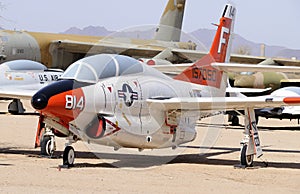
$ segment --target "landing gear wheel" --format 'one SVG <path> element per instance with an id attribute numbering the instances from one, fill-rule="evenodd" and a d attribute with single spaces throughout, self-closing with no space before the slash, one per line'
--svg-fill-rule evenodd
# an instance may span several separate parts
<path id="1" fill-rule="evenodd" d="M 75 154 L 75 152 L 72 146 L 68 146 L 64 149 L 63 156 L 63 165 L 67 165 L 66 166 L 70 167 L 74 166 Z"/>
<path id="2" fill-rule="evenodd" d="M 254 155 L 252 154 L 253 155 L 249 155 L 247 156 L 246 154 L 248 145 L 247 147 L 247 144 L 244 144 L 241 151 L 241 165 L 242 165 L 246 167 L 252 167 L 253 165 Z"/>
<path id="3" fill-rule="evenodd" d="M 49 136 L 44 136 L 41 142 L 41 155 L 46 156 L 51 156 L 53 153 L 53 151 L 51 151 L 51 137 Z"/>
<path id="4" fill-rule="evenodd" d="M 232 121 L 232 126 L 239 126 L 239 120 L 238 116 L 234 115 L 233 114 L 232 119 L 231 123 Z"/>
<path id="5" fill-rule="evenodd" d="M 22 114 L 26 111 L 25 110 L 21 101 L 19 100 L 21 99 L 13 99 L 13 100 L 8 106 L 8 112 L 11 114 L 17 115 L 18 114 Z"/>

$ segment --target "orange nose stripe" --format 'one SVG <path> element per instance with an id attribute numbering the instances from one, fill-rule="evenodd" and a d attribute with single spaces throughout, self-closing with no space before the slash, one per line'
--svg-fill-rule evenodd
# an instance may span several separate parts
<path id="1" fill-rule="evenodd" d="M 75 119 L 81 113 L 84 108 L 85 104 L 85 101 L 84 94 L 81 88 L 77 88 L 77 89 L 72 90 L 58 94 L 53 96 L 49 99 L 47 107 L 42 111 L 44 115 L 45 114 L 53 116 L 58 117 L 62 120 L 64 120 L 68 122 Z"/>

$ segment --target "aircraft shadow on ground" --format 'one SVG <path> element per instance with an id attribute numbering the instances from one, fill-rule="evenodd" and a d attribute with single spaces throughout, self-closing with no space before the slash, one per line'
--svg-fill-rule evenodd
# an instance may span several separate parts
<path id="1" fill-rule="evenodd" d="M 11 114 L 7 112 L 0 112 L 0 115 L 7 115 L 5 114 L 10 115 L 26 115 L 24 116 L 29 115 L 34 115 L 38 116 L 39 114 L 40 113 L 32 112 L 28 112 L 15 114 Z"/>
<path id="2" fill-rule="evenodd" d="M 76 163 L 76 158 L 74 168 L 134 168 L 138 169 L 159 166 L 165 165 L 180 164 L 200 164 L 222 166 L 236 166 L 239 164 L 239 160 L 232 160 L 216 158 L 211 158 L 211 157 L 224 155 L 229 154 L 235 152 L 239 153 L 240 149 L 238 148 L 217 147 L 213 147 L 214 152 L 210 153 L 202 154 L 183 154 L 175 156 L 161 156 L 129 154 L 112 153 L 96 153 L 77 151 L 76 156 L 77 159 L 93 159 L 97 160 L 101 159 L 102 163 L 90 163 L 86 162 L 80 163 Z M 11 148 L 0 148 L 0 153 L 14 154 L 23 155 L 30 157 L 42 157 L 39 150 L 23 150 L 19 148 Z M 268 167 L 279 168 L 300 169 L 300 163 L 288 162 L 272 162 L 268 162 Z M 300 156 L 300 151 L 296 150 L 286 150 L 264 149 L 264 152 L 269 154 L 276 153 L 284 153 L 299 154 Z M 255 161 L 253 166 L 259 167 L 265 167 L 265 163 L 262 161 Z M 52 158 L 62 160 L 61 156 L 62 152 L 58 150 Z M 181 146 L 188 149 L 199 149 L 204 147 L 196 146 Z M 0 166 L 8 166 L 11 165 L 6 163 L 2 165 L 0 160 Z M 113 162 L 106 162 L 106 160 L 113 160 Z"/>

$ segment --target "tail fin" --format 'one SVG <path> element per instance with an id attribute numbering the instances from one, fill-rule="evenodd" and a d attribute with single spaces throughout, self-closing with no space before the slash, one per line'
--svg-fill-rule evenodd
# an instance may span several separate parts
<path id="1" fill-rule="evenodd" d="M 216 34 L 211 47 L 210 52 L 180 74 L 173 79 L 175 79 L 190 82 L 192 83 L 220 88 L 222 80 L 226 80 L 223 76 L 223 72 L 211 66 L 211 63 L 216 62 L 228 62 L 230 57 L 231 41 L 231 35 L 233 31 L 234 22 L 236 10 L 234 6 L 229 4 L 226 4 L 224 11 L 220 20 Z"/>
<path id="2" fill-rule="evenodd" d="M 233 34 L 234 27 L 234 23 L 236 11 L 235 7 L 229 4 L 227 4 L 224 9 L 215 37 L 209 53 L 214 58 L 216 62 L 229 62 L 230 57 L 231 43 L 232 38 L 231 37 L 232 32 Z"/>
<path id="3" fill-rule="evenodd" d="M 159 25 L 156 30 L 154 38 L 155 40 L 170 41 L 178 42 L 180 40 L 182 24 L 185 6 L 185 1 L 187 0 L 169 0 L 163 13 L 160 19 L 160 21 Z"/>

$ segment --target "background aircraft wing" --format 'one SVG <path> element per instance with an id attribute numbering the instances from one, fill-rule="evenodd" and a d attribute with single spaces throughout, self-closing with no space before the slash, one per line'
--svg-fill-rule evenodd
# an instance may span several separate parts
<path id="1" fill-rule="evenodd" d="M 106 53 L 117 54 L 123 54 L 131 56 L 146 56 L 153 57 L 155 56 L 163 50 L 165 49 L 165 48 L 161 46 L 149 45 L 145 45 L 141 46 L 134 44 L 130 42 L 126 43 L 119 41 L 120 42 L 104 41 L 102 40 L 96 43 L 94 42 L 85 42 L 66 40 L 56 40 L 58 41 L 53 41 L 51 44 L 52 49 L 55 49 L 62 48 L 67 52 L 73 53 L 92 54 Z"/>
<path id="2" fill-rule="evenodd" d="M 17 89 L 1 88 L 0 89 L 0 98 L 23 99 L 31 99 L 31 98 L 37 91 L 38 90 L 33 90 Z"/>
<path id="3" fill-rule="evenodd" d="M 83 55 L 104 53 L 121 54 L 134 57 L 135 58 L 153 58 L 163 52 L 166 48 L 170 49 L 170 55 L 166 57 L 166 58 L 173 63 L 179 63 L 192 62 L 197 60 L 207 54 L 207 52 L 198 50 L 193 50 L 188 46 L 192 43 L 186 43 L 186 45 L 183 45 L 185 43 L 179 43 L 182 45 L 180 47 L 186 47 L 186 49 L 180 48 L 176 48 L 179 46 L 175 44 L 170 48 L 170 44 L 166 44 L 164 45 L 162 40 L 159 44 L 145 42 L 144 44 L 135 44 L 129 41 L 123 41 L 110 39 L 108 40 L 99 40 L 99 42 L 86 42 L 66 40 L 56 40 L 51 42 L 50 49 L 53 50 L 63 49 L 65 52 Z M 230 62 L 234 63 L 255 64 L 261 63 L 267 59 L 266 57 L 253 56 L 232 54 L 230 58 Z M 272 60 L 277 63 L 282 64 L 286 66 L 300 66 L 300 60 L 287 59 L 273 58 Z"/>
<path id="4" fill-rule="evenodd" d="M 148 99 L 147 102 L 150 108 L 154 108 L 165 111 L 172 110 L 192 110 L 196 111 L 196 110 L 200 111 L 219 110 L 239 110 L 244 109 L 249 107 L 252 108 L 276 107 L 285 106 L 295 106 L 300 105 L 300 97 L 278 97 L 263 96 L 259 97 L 243 97 L 245 98 L 237 97 L 201 97 L 195 98 L 191 97 L 183 98 L 158 99 Z"/>
<path id="5" fill-rule="evenodd" d="M 197 50 L 191 50 L 176 48 L 175 48 L 171 50 L 173 54 L 182 59 L 180 60 L 182 61 L 195 61 L 207 54 L 208 52 Z M 235 63 L 253 64 L 257 64 L 269 59 L 271 59 L 267 57 L 257 56 L 245 55 L 235 54 L 231 54 L 230 57 L 230 62 Z M 271 58 L 274 62 L 285 66 L 300 66 L 300 60 L 291 59 L 283 58 Z"/>

